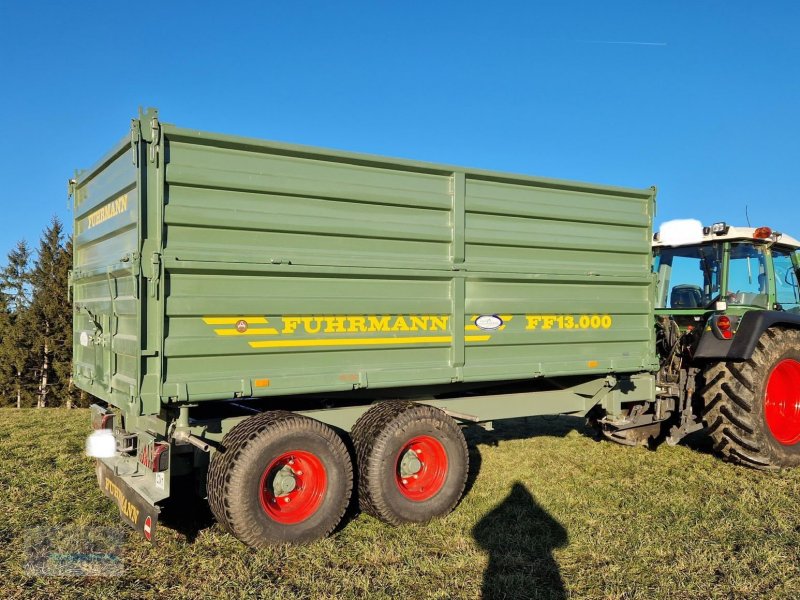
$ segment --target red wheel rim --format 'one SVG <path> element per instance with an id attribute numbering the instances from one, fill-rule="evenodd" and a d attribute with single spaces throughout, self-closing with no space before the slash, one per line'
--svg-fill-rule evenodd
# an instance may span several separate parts
<path id="1" fill-rule="evenodd" d="M 767 383 L 765 393 L 765 417 L 770 431 L 777 441 L 784 445 L 794 445 L 800 441 L 800 362 L 792 359 L 784 359 L 776 365 L 770 374 Z"/>
<path id="2" fill-rule="evenodd" d="M 398 453 L 395 466 L 395 478 L 398 488 L 403 496 L 410 500 L 419 502 L 430 499 L 442 489 L 448 471 L 448 457 L 443 445 L 436 439 L 430 436 L 419 436 L 410 440 Z"/>
<path id="3" fill-rule="evenodd" d="M 262 474 L 259 487 L 261 506 L 270 518 L 282 524 L 293 524 L 302 522 L 312 516 L 321 505 L 327 486 L 327 473 L 320 459 L 310 452 L 297 450 L 283 453 L 269 464 Z"/>

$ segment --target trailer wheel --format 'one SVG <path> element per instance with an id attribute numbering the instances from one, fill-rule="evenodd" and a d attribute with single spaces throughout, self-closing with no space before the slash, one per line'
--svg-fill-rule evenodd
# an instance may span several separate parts
<path id="1" fill-rule="evenodd" d="M 750 359 L 743 362 L 722 362 L 711 365 L 706 371 L 706 385 L 702 393 L 705 404 L 705 420 L 716 451 L 726 460 L 759 469 L 775 469 L 800 465 L 800 331 L 770 328 L 762 334 Z"/>
<path id="2" fill-rule="evenodd" d="M 384 401 L 372 408 L 357 421 L 351 433 L 356 450 L 359 476 L 359 502 L 361 510 L 388 523 L 396 525 L 411 522 L 423 522 L 449 513 L 460 500 L 466 482 L 469 461 L 466 441 L 460 428 L 454 420 L 437 408 L 406 401 Z"/>
<path id="3" fill-rule="evenodd" d="M 257 547 L 285 543 L 307 543 L 328 535 L 340 522 L 349 503 L 353 485 L 352 460 L 341 438 L 327 425 L 312 419 L 284 411 L 269 411 L 246 419 L 225 436 L 222 443 L 224 451 L 213 454 L 210 462 L 207 481 L 209 504 L 214 515 L 223 527 L 249 546 Z"/>

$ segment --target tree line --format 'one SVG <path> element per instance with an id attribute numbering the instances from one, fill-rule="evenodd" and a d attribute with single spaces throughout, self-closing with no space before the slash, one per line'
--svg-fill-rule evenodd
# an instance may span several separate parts
<path id="1" fill-rule="evenodd" d="M 32 407 L 63 406 L 71 407 L 88 404 L 88 396 L 73 385 L 72 374 L 72 308 L 68 293 L 68 278 L 72 263 L 73 250 L 71 237 L 65 234 L 63 226 L 58 217 L 53 217 L 49 225 L 44 229 L 36 249 L 32 250 L 25 240 L 19 241 L 7 256 L 6 264 L 0 270 L 0 406 Z"/>

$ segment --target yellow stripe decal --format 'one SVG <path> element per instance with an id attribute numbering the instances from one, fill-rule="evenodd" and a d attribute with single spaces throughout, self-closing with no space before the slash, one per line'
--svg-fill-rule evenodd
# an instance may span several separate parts
<path id="1" fill-rule="evenodd" d="M 266 317 L 260 316 L 247 316 L 243 317 L 203 317 L 204 322 L 209 325 L 234 325 L 241 320 L 245 320 L 248 324 L 267 324 L 267 320 Z"/>
<path id="2" fill-rule="evenodd" d="M 321 339 L 269 341 L 253 341 L 248 344 L 254 348 L 312 347 L 354 345 L 405 345 L 414 344 L 447 343 L 453 342 L 451 336 L 420 336 L 416 337 L 380 338 Z M 465 336 L 465 341 L 470 342 L 487 341 L 491 339 L 491 335 L 481 335 L 479 336 Z"/>
<path id="3" fill-rule="evenodd" d="M 254 348 L 295 347 L 309 347 L 328 346 L 351 345 L 392 345 L 409 344 L 432 343 L 449 343 L 453 340 L 451 336 L 420 336 L 418 337 L 376 338 L 325 339 L 293 340 L 271 341 L 257 341 L 249 342 L 249 345 Z"/>
<path id="4" fill-rule="evenodd" d="M 214 329 L 215 333 L 220 336 L 231 336 L 254 335 L 278 335 L 278 331 L 273 328 L 252 328 L 242 332 L 235 329 Z"/>
<path id="5" fill-rule="evenodd" d="M 275 323 L 275 318 L 263 316 L 215 316 L 202 317 L 203 323 L 213 326 L 228 326 L 213 329 L 215 335 L 223 337 L 252 336 L 264 337 L 277 336 L 281 339 L 249 341 L 248 345 L 253 348 L 293 348 L 316 347 L 372 346 L 451 344 L 454 339 L 452 335 L 411 335 L 392 337 L 335 337 L 331 336 L 287 339 L 302 325 L 307 334 L 334 333 L 360 333 L 407 331 L 427 330 L 432 331 L 440 330 L 443 334 L 447 334 L 447 316 L 402 316 L 357 316 L 288 317 L 275 317 L 283 320 L 282 327 L 269 327 L 270 319 Z M 464 342 L 489 342 L 492 337 L 491 332 L 481 330 L 472 324 L 466 324 L 465 329 L 473 334 L 464 336 Z M 506 319 L 511 320 L 512 315 L 503 315 Z"/>

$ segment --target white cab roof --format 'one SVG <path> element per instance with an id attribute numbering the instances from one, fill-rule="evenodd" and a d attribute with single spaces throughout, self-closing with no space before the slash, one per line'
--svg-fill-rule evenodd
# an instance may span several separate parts
<path id="1" fill-rule="evenodd" d="M 747 227 L 736 227 L 730 226 L 728 230 L 725 234 L 708 233 L 703 235 L 702 243 L 732 240 L 756 240 L 754 234 L 757 228 Z M 775 245 L 788 246 L 796 249 L 800 248 L 800 241 L 791 236 L 779 232 Z M 657 247 L 673 246 L 676 244 L 665 244 L 658 240 L 654 240 L 652 246 Z M 762 238 L 757 241 L 765 241 Z M 695 245 L 693 244 L 684 244 L 687 245 Z"/>

